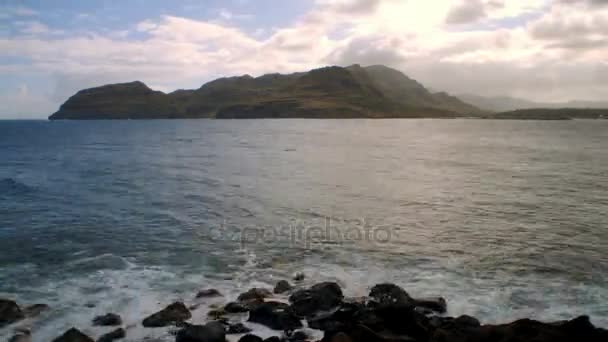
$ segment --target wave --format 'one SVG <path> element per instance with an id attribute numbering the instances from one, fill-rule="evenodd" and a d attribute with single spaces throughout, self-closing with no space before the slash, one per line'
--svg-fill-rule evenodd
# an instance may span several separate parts
<path id="1" fill-rule="evenodd" d="M 0 194 L 8 194 L 12 195 L 32 192 L 36 189 L 23 183 L 13 178 L 4 178 L 0 180 Z"/>

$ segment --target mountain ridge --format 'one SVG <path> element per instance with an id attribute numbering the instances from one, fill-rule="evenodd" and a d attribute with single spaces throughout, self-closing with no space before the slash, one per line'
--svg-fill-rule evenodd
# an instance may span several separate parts
<path id="1" fill-rule="evenodd" d="M 69 98 L 49 119 L 145 119 L 168 118 L 333 118 L 446 117 L 480 116 L 485 112 L 447 93 L 432 93 L 421 84 L 392 68 L 377 65 L 365 67 L 356 64 L 348 67 L 331 66 L 290 74 L 267 74 L 257 77 L 248 75 L 219 78 L 206 83 L 197 89 L 189 90 L 182 89 L 167 93 L 153 90 L 140 81 L 105 85 L 81 90 Z"/>

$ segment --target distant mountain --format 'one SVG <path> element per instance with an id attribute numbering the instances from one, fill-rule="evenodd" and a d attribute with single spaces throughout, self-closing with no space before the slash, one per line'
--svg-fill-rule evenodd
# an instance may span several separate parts
<path id="1" fill-rule="evenodd" d="M 561 108 L 582 108 L 599 109 L 608 108 L 608 102 L 580 101 L 572 101 L 557 103 L 548 102 L 548 103 L 537 102 L 516 98 L 503 96 L 499 97 L 487 97 L 470 94 L 462 94 L 457 97 L 483 110 L 496 112 L 513 111 L 521 109 L 544 108 L 554 109 Z"/>
<path id="2" fill-rule="evenodd" d="M 255 78 L 248 75 L 236 77 L 221 78 L 207 83 L 195 90 L 180 90 L 167 94 L 152 90 L 140 81 L 128 83 L 107 85 L 80 91 L 68 99 L 49 119 L 134 119 L 167 118 L 355 118 L 417 117 L 457 117 L 482 115 L 483 111 L 446 93 L 432 93 L 419 83 L 396 70 L 380 65 L 365 67 L 354 65 L 345 68 L 332 66 L 294 74 L 268 74 Z"/>
<path id="3" fill-rule="evenodd" d="M 582 119 L 608 119 L 608 109 L 586 108 L 535 108 L 531 109 L 523 109 L 490 114 L 485 118 L 494 119 L 504 119 L 527 120 L 559 120 Z"/>

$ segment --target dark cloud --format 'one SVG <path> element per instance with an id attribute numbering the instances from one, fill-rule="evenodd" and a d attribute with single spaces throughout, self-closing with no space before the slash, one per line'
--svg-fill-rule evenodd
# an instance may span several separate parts
<path id="1" fill-rule="evenodd" d="M 456 6 L 451 8 L 446 18 L 446 24 L 465 24 L 475 22 L 485 17 L 486 16 L 486 12 L 484 4 L 479 0 L 471 0 L 462 3 Z"/>

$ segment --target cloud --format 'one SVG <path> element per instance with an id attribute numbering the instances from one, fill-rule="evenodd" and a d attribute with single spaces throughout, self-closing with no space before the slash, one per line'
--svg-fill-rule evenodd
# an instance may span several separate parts
<path id="1" fill-rule="evenodd" d="M 485 9 L 481 1 L 477 0 L 468 0 L 470 1 L 465 1 L 453 7 L 448 14 L 446 19 L 446 23 L 451 24 L 458 24 L 469 23 L 474 22 L 480 19 L 485 18 L 486 14 Z"/>

